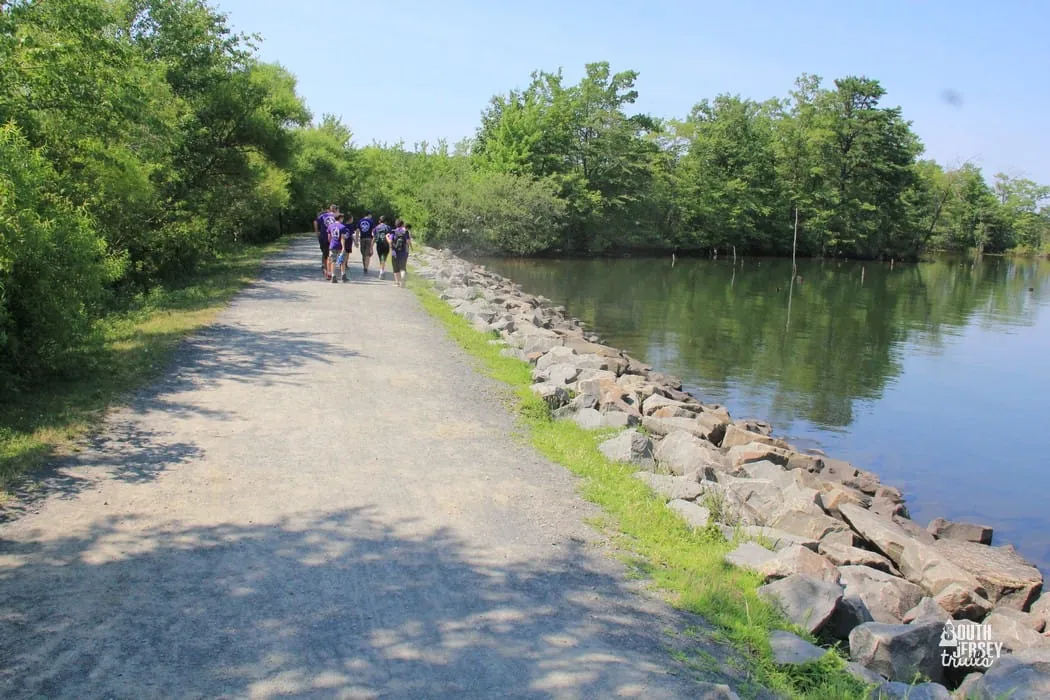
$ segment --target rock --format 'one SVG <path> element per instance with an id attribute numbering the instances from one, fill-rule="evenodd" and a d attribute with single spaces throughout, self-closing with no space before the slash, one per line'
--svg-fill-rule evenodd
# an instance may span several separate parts
<path id="1" fill-rule="evenodd" d="M 770 561 L 775 557 L 774 553 L 752 542 L 744 542 L 726 555 L 725 560 L 729 563 L 739 567 L 757 571 L 766 563 Z"/>
<path id="2" fill-rule="evenodd" d="M 826 540 L 822 540 L 817 551 L 837 566 L 861 565 L 892 574 L 893 567 L 892 563 L 880 554 L 856 547 Z"/>
<path id="3" fill-rule="evenodd" d="M 472 288 L 462 287 L 449 287 L 441 293 L 440 298 L 444 300 L 451 300 L 455 299 L 466 300 L 473 300 L 477 295 L 476 290 Z"/>
<path id="4" fill-rule="evenodd" d="M 952 696 L 945 686 L 938 683 L 921 683 L 913 685 L 904 682 L 894 681 L 884 683 L 875 688 L 870 696 L 871 700 L 951 700 Z"/>
<path id="5" fill-rule="evenodd" d="M 680 500 L 693 501 L 702 494 L 702 488 L 696 480 L 687 476 L 671 476 L 645 471 L 634 473 L 634 476 L 648 485 L 658 494 L 662 496 L 667 500 Z"/>
<path id="6" fill-rule="evenodd" d="M 972 574 L 983 586 L 986 598 L 994 604 L 1007 606 L 1024 611 L 1039 595 L 1042 588 L 1043 578 L 1038 569 L 1030 564 L 1010 546 L 992 547 L 973 543 L 941 539 L 936 542 L 935 549 L 958 567 Z"/>
<path id="7" fill-rule="evenodd" d="M 851 529 L 850 530 L 833 532 L 827 534 L 821 541 L 825 543 L 832 543 L 838 545 L 850 547 L 856 546 L 858 537 Z"/>
<path id="8" fill-rule="evenodd" d="M 904 615 L 921 601 L 924 593 L 919 586 L 876 569 L 865 566 L 851 565 L 839 567 L 841 582 L 845 588 L 845 595 L 859 598 L 864 601 L 875 621 L 888 624 L 898 624 L 902 622 Z"/>
<path id="9" fill-rule="evenodd" d="M 1044 621 L 1046 630 L 1050 630 L 1050 595 L 1044 592 L 1030 607 L 1029 611 L 1032 615 L 1042 619 Z"/>
<path id="10" fill-rule="evenodd" d="M 958 585 L 971 593 L 974 599 L 984 596 L 985 592 L 980 582 L 969 572 L 973 570 L 958 566 L 947 558 L 943 553 L 933 546 L 912 539 L 907 543 L 897 567 L 907 579 L 920 585 L 935 598 L 951 585 Z M 954 616 L 954 611 L 948 610 Z"/>
<path id="11" fill-rule="evenodd" d="M 700 700 L 740 700 L 738 694 L 725 684 L 719 684 L 699 681 L 694 684 L 691 692 Z"/>
<path id="12" fill-rule="evenodd" d="M 1041 615 L 1021 611 L 1008 607 L 996 607 L 992 612 L 996 614 L 1004 615 L 1017 621 L 1024 626 L 1036 632 L 1041 633 L 1045 631 L 1046 623 Z M 1050 638 L 1046 641 L 1050 642 Z"/>
<path id="13" fill-rule="evenodd" d="M 727 425 L 721 447 L 728 448 L 755 443 L 778 447 L 784 447 L 784 442 L 759 433 L 751 432 L 735 424 Z"/>
<path id="14" fill-rule="evenodd" d="M 995 700 L 1001 698 L 1010 698 L 1010 700 L 1044 700 L 1050 697 L 1050 649 L 1041 648 L 1025 650 L 1012 655 L 1003 656 L 993 663 L 984 676 L 974 682 L 972 686 L 972 695 L 967 697 L 983 700 Z"/>
<path id="15" fill-rule="evenodd" d="M 755 462 L 766 461 L 783 466 L 787 464 L 787 455 L 786 451 L 771 446 L 754 443 L 729 448 L 727 452 L 727 459 L 732 469 L 737 469 L 747 464 Z"/>
<path id="16" fill-rule="evenodd" d="M 905 547 L 912 540 L 904 530 L 894 523 L 884 518 L 879 517 L 860 507 L 853 504 L 845 503 L 839 505 L 840 512 L 853 529 L 878 550 L 896 564 L 898 565 Z"/>
<path id="17" fill-rule="evenodd" d="M 656 372 L 650 372 L 650 380 L 656 384 L 667 387 L 671 389 L 680 391 L 682 387 L 682 383 L 680 379 L 672 375 Z"/>
<path id="18" fill-rule="evenodd" d="M 934 597 L 935 602 L 951 616 L 956 619 L 981 620 L 993 608 L 992 603 L 974 591 L 958 583 L 949 585 Z"/>
<path id="19" fill-rule="evenodd" d="M 723 468 L 722 455 L 710 444 L 685 431 L 672 431 L 657 445 L 654 451 L 654 456 L 659 463 L 666 466 L 674 473 L 680 475 L 687 474 L 711 466 L 717 468 Z"/>
<path id="20" fill-rule="evenodd" d="M 626 428 L 637 424 L 637 417 L 622 413 L 603 413 L 591 408 L 584 408 L 575 413 L 574 418 L 578 425 L 584 428 L 594 430 L 604 428 L 617 427 Z"/>
<path id="21" fill-rule="evenodd" d="M 747 524 L 766 525 L 778 510 L 781 503 L 781 488 L 772 482 L 764 480 L 729 477 L 720 480 L 728 498 L 733 502 L 736 511 Z"/>
<path id="22" fill-rule="evenodd" d="M 610 460 L 616 462 L 629 463 L 646 466 L 654 465 L 652 441 L 646 436 L 634 430 L 626 430 L 618 435 L 601 443 L 598 449 Z"/>
<path id="23" fill-rule="evenodd" d="M 563 385 L 559 385 L 552 382 L 544 382 L 531 385 L 530 390 L 537 395 L 553 410 L 560 408 L 569 402 L 569 396 L 568 392 Z"/>
<path id="24" fill-rule="evenodd" d="M 537 361 L 536 365 L 537 369 L 543 370 L 557 364 L 567 363 L 572 364 L 573 360 L 577 357 L 576 352 L 571 348 L 559 345 L 552 348 L 548 351 Z"/>
<path id="25" fill-rule="evenodd" d="M 522 349 L 527 355 L 533 353 L 547 353 L 553 348 L 563 344 L 560 338 L 536 334 L 531 334 L 526 337 L 523 344 Z"/>
<path id="26" fill-rule="evenodd" d="M 914 607 L 905 613 L 903 617 L 903 621 L 906 625 L 915 622 L 920 622 L 937 621 L 943 623 L 952 618 L 944 608 L 939 605 L 934 598 L 926 596 Z"/>
<path id="27" fill-rule="evenodd" d="M 846 640 L 853 629 L 862 624 L 873 621 L 871 614 L 863 600 L 857 597 L 844 596 L 836 608 L 830 619 L 823 629 L 822 634 L 838 640 Z"/>
<path id="28" fill-rule="evenodd" d="M 709 441 L 717 445 L 722 437 L 726 424 L 718 419 L 707 414 L 701 413 L 695 419 L 685 418 L 658 418 L 650 416 L 643 420 L 643 424 L 654 433 L 665 435 L 676 430 L 682 430 Z"/>
<path id="29" fill-rule="evenodd" d="M 818 541 L 802 537 L 766 526 L 744 525 L 736 529 L 740 537 L 757 541 L 778 552 L 795 544 L 816 552 L 818 548 Z"/>
<path id="30" fill-rule="evenodd" d="M 845 669 L 848 673 L 862 682 L 871 685 L 880 685 L 886 681 L 884 677 L 877 673 L 854 661 L 846 662 Z"/>
<path id="31" fill-rule="evenodd" d="M 850 658 L 891 680 L 911 682 L 919 673 L 934 682 L 941 682 L 945 676 L 941 660 L 939 643 L 943 627 L 940 622 L 933 621 L 926 623 L 909 625 L 887 624 L 876 622 L 865 623 L 855 628 L 849 635 Z"/>
<path id="32" fill-rule="evenodd" d="M 784 578 L 796 574 L 803 574 L 822 580 L 838 583 L 840 575 L 835 566 L 822 556 L 802 546 L 796 544 L 783 548 L 771 559 L 763 564 L 758 570 L 768 581 Z"/>
<path id="33" fill-rule="evenodd" d="M 699 414 L 684 408 L 677 406 L 666 406 L 656 410 L 651 415 L 655 418 L 687 418 L 694 419 L 698 418 Z"/>
<path id="34" fill-rule="evenodd" d="M 820 659 L 829 651 L 802 639 L 796 635 L 782 630 L 777 630 L 770 633 L 769 639 L 775 663 L 782 665 L 792 665 L 801 664 Z"/>
<path id="35" fill-rule="evenodd" d="M 795 574 L 758 588 L 759 595 L 779 606 L 788 619 L 811 633 L 817 632 L 827 623 L 842 597 L 842 588 L 838 584 L 799 574 Z"/>
<path id="36" fill-rule="evenodd" d="M 1000 610 L 993 610 L 981 623 L 990 629 L 991 639 L 996 642 L 1001 642 L 1006 652 L 1016 652 L 1025 649 L 1044 647 L 1050 648 L 1050 640 L 1032 628 L 1027 621 L 1021 620 Z M 1021 615 L 1025 614 L 1017 611 Z"/>
<path id="37" fill-rule="evenodd" d="M 628 363 L 625 374 L 632 375 L 637 375 L 647 377 L 652 370 L 652 366 L 628 355 L 624 355 Z"/>
<path id="38" fill-rule="evenodd" d="M 710 511 L 706 508 L 695 503 L 683 500 L 677 499 L 669 502 L 668 507 L 675 512 L 685 520 L 687 524 L 694 528 L 702 528 L 706 526 L 710 519 Z"/>
<path id="39" fill-rule="evenodd" d="M 962 682 L 955 691 L 953 697 L 959 700 L 970 700 L 977 697 L 976 683 L 982 678 L 983 674 L 978 672 L 974 672 L 966 675 Z"/>
<path id="40" fill-rule="evenodd" d="M 819 540 L 830 533 L 838 531 L 845 531 L 849 529 L 843 522 L 819 512 L 803 511 L 796 508 L 777 514 L 770 524 L 774 527 L 796 535 Z"/>
<path id="41" fill-rule="evenodd" d="M 499 355 L 502 357 L 517 359 L 523 362 L 527 362 L 527 356 L 522 350 L 515 348 L 505 348 L 500 351 Z"/>
<path id="42" fill-rule="evenodd" d="M 844 503 L 849 503 L 866 509 L 871 503 L 871 499 L 860 492 L 837 483 L 831 482 L 822 482 L 820 487 L 822 491 L 820 495 L 820 505 L 825 511 L 834 516 L 842 517 L 838 507 Z"/>
<path id="43" fill-rule="evenodd" d="M 905 504 L 887 499 L 874 497 L 869 507 L 869 511 L 884 518 L 893 520 L 895 516 L 900 516 L 907 519 L 909 514 Z M 922 533 L 920 536 L 917 532 L 908 532 L 911 537 L 923 536 L 927 537 L 931 541 L 933 540 L 932 536 L 924 530 L 918 526 L 913 524 L 915 529 Z"/>
<path id="44" fill-rule="evenodd" d="M 699 413 L 700 407 L 695 404 L 690 404 L 683 401 L 674 401 L 658 394 L 653 394 L 642 403 L 642 416 L 651 416 L 658 410 L 665 408 L 677 408 L 694 413 Z"/>
<path id="45" fill-rule="evenodd" d="M 947 539 L 971 542 L 986 545 L 992 545 L 993 529 L 987 526 L 975 524 L 954 522 L 941 518 L 936 518 L 930 522 L 927 528 L 928 532 L 938 539 Z"/>

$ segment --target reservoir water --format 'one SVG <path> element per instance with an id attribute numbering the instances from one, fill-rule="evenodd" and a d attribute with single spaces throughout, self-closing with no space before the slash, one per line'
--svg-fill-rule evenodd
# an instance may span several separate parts
<path id="1" fill-rule="evenodd" d="M 755 417 L 772 421 L 775 433 L 802 447 L 815 447 L 870 471 L 904 491 L 912 518 L 924 526 L 935 517 L 981 522 L 995 527 L 994 544 L 1012 543 L 1048 576 L 1050 567 L 1050 261 L 985 257 L 980 260 L 958 259 L 903 265 L 830 261 L 800 261 L 795 279 L 788 259 L 727 260 L 647 258 L 583 260 L 490 259 L 478 261 L 520 284 L 526 292 L 545 296 L 583 321 L 606 342 L 682 378 L 686 389 L 705 401 L 724 404 L 736 418 Z"/>

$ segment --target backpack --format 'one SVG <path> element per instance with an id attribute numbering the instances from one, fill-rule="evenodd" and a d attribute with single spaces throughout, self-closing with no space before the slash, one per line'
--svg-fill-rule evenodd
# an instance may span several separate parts
<path id="1" fill-rule="evenodd" d="M 408 234 L 406 230 L 402 229 L 397 229 L 394 234 L 391 245 L 393 251 L 400 255 L 407 251 Z"/>

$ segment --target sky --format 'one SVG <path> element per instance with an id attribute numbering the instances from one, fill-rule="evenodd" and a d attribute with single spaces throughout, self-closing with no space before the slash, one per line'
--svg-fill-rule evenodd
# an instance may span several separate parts
<path id="1" fill-rule="evenodd" d="M 374 0 L 370 2 L 327 0 L 211 0 L 237 30 L 261 35 L 260 58 L 282 64 L 298 77 L 298 89 L 316 118 L 332 112 L 352 128 L 355 144 L 459 140 L 473 134 L 491 96 L 526 86 L 532 71 L 563 69 L 568 83 L 578 82 L 588 62 L 609 61 L 613 71 L 638 71 L 636 111 L 664 118 L 684 118 L 696 102 L 726 92 L 758 100 L 787 96 L 796 77 L 805 72 L 822 77 L 826 83 L 849 74 L 877 78 L 886 90 L 883 106 L 900 106 L 925 146 L 926 156 L 952 167 L 969 161 L 981 166 L 989 178 L 997 171 L 1050 184 L 1050 38 L 1050 2 L 1039 0 L 807 0 L 803 2 L 726 0 L 716 3 L 698 1 L 488 0 Z"/>

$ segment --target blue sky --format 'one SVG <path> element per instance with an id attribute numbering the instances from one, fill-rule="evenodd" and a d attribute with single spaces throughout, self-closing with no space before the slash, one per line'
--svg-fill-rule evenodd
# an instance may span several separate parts
<path id="1" fill-rule="evenodd" d="M 806 71 L 830 80 L 852 73 L 879 79 L 888 93 L 883 104 L 901 106 L 925 145 L 928 156 L 953 166 L 968 160 L 981 165 L 989 177 L 998 170 L 1050 184 L 1050 137 L 1046 128 L 1050 111 L 1050 2 L 1011 0 L 900 0 L 832 2 L 637 2 L 577 0 L 513 2 L 390 0 L 340 2 L 336 0 L 212 0 L 238 30 L 262 34 L 261 58 L 281 63 L 299 78 L 299 91 L 317 117 L 324 113 L 339 114 L 354 132 L 356 143 L 458 139 L 472 134 L 491 95 L 526 85 L 532 70 L 563 68 L 570 83 L 579 79 L 587 62 L 609 60 L 613 69 L 639 71 L 637 110 L 661 117 L 684 117 L 696 101 L 725 91 L 757 99 L 787 95 L 796 76 Z M 952 90 L 962 99 L 953 104 L 943 96 Z"/>

